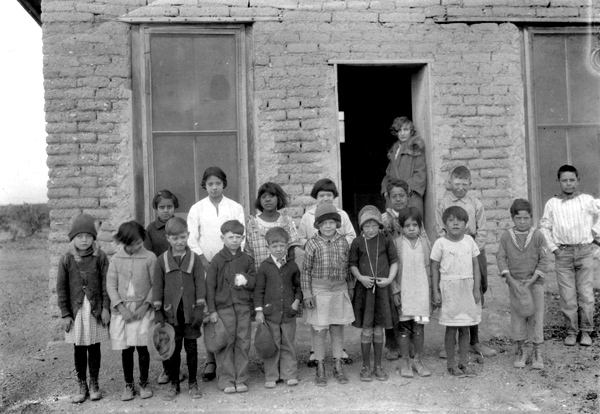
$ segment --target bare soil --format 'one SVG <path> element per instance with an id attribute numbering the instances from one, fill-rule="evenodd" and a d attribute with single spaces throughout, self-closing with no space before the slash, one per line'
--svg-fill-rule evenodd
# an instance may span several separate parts
<path id="1" fill-rule="evenodd" d="M 48 312 L 48 257 L 44 233 L 28 239 L 0 244 L 0 412 L 15 413 L 56 413 L 84 412 L 88 413 L 137 412 L 151 413 L 208 412 L 288 412 L 292 413 L 333 412 L 389 412 L 440 413 L 501 412 L 600 413 L 598 398 L 600 390 L 600 341 L 595 331 L 593 347 L 565 347 L 561 342 L 565 334 L 559 309 L 556 283 L 553 275 L 548 277 L 546 301 L 546 341 L 543 347 L 545 370 L 513 369 L 514 346 L 510 339 L 510 326 L 506 287 L 494 272 L 490 276 L 490 289 L 486 296 L 486 304 L 480 336 L 485 343 L 499 351 L 498 355 L 478 364 L 473 355 L 470 363 L 480 376 L 476 378 L 455 379 L 447 375 L 444 360 L 438 359 L 438 352 L 442 345 L 444 328 L 434 321 L 426 327 L 426 364 L 434 374 L 428 378 L 404 379 L 398 374 L 396 361 L 384 361 L 384 367 L 390 375 L 389 381 L 365 383 L 358 380 L 361 360 L 358 329 L 347 327 L 345 346 L 355 363 L 345 366 L 351 379 L 350 384 L 340 385 L 331 377 L 333 361 L 327 360 L 328 386 L 320 389 L 313 384 L 314 369 L 305 366 L 311 343 L 308 326 L 299 322 L 297 336 L 300 384 L 296 387 L 281 385 L 272 390 L 264 388 L 264 379 L 259 362 L 252 349 L 250 392 L 244 394 L 224 395 L 213 382 L 201 384 L 204 398 L 193 401 L 187 393 L 187 383 L 182 383 L 182 394 L 173 402 L 163 402 L 160 397 L 166 388 L 155 383 L 161 367 L 158 362 L 151 362 L 152 387 L 156 396 L 147 400 L 119 401 L 123 384 L 120 353 L 111 350 L 109 342 L 102 345 L 102 362 L 100 382 L 105 397 L 99 401 L 73 405 L 68 401 L 76 388 L 72 345 L 52 340 L 56 332 L 57 317 Z M 199 340 L 199 354 L 201 361 L 205 354 L 203 342 Z M 596 301 L 596 319 L 600 301 Z"/>

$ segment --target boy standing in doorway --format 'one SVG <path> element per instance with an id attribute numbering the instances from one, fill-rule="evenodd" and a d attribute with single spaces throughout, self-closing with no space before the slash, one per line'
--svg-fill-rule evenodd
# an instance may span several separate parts
<path id="1" fill-rule="evenodd" d="M 577 189 L 579 182 L 578 170 L 570 165 L 563 165 L 558 169 L 557 178 L 562 192 L 546 202 L 542 219 L 540 223 L 541 230 L 545 237 L 549 250 L 555 255 L 555 268 L 560 294 L 560 305 L 567 324 L 568 335 L 564 340 L 565 346 L 574 346 L 577 341 L 577 334 L 581 332 L 580 345 L 585 346 L 591 346 L 592 342 L 589 333 L 593 331 L 594 296 L 593 291 L 593 253 L 592 244 L 594 240 L 593 230 L 600 212 L 600 202 L 590 195 L 580 193 Z"/>

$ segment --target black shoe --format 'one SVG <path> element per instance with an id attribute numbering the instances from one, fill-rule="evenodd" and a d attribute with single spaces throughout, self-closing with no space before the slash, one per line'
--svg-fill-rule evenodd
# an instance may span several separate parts
<path id="1" fill-rule="evenodd" d="M 201 376 L 201 377 L 204 382 L 209 382 L 215 379 L 216 377 L 216 366 L 215 362 L 206 362 L 204 371 Z M 210 372 L 206 372 L 209 368 L 212 365 L 213 368 L 211 368 L 214 371 Z"/>
<path id="2" fill-rule="evenodd" d="M 306 364 L 308 368 L 309 367 L 316 367 L 317 365 L 317 361 L 316 359 L 312 359 L 310 358 L 314 358 L 314 352 L 310 350 L 309 359 Z"/>

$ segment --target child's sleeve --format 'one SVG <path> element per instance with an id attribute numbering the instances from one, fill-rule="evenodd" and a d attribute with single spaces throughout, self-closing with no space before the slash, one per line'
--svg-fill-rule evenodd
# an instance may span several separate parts
<path id="1" fill-rule="evenodd" d="M 300 301 L 301 302 L 303 301 L 303 297 L 300 278 L 301 278 L 300 270 L 296 264 L 294 262 L 294 269 L 292 277 L 292 282 L 294 289 L 294 297 L 295 301 L 296 299 Z"/>
<path id="2" fill-rule="evenodd" d="M 254 239 L 256 228 L 255 230 L 255 225 L 254 220 L 252 216 L 250 216 L 246 224 L 246 236 L 245 238 L 246 242 L 243 251 L 249 255 L 254 258 Z"/>
<path id="3" fill-rule="evenodd" d="M 199 208 L 197 204 L 194 204 L 191 208 L 187 217 L 187 223 L 189 235 L 188 240 L 188 247 L 195 253 L 200 256 L 204 253 L 203 252 L 199 244 L 200 238 L 200 228 L 198 208 Z"/>
<path id="4" fill-rule="evenodd" d="M 292 218 L 288 216 L 287 217 L 288 223 L 286 227 L 289 235 L 289 239 L 288 248 L 295 246 L 301 247 L 299 235 L 295 224 Z"/>
<path id="5" fill-rule="evenodd" d="M 191 252 L 196 256 L 195 258 L 193 270 L 193 277 L 195 288 L 195 296 L 196 304 L 206 303 L 206 288 L 205 271 L 202 263 L 198 256 Z"/>
<path id="6" fill-rule="evenodd" d="M 64 254 L 59 261 L 56 289 L 57 291 L 57 303 L 59 308 L 61 312 L 61 318 L 69 316 L 73 317 L 70 302 L 69 274 L 66 261 L 66 257 Z"/>
<path id="7" fill-rule="evenodd" d="M 485 246 L 487 240 L 488 234 L 486 216 L 484 207 L 480 200 L 474 198 L 476 208 L 475 212 L 476 224 L 476 232 L 475 241 L 479 250 L 483 250 Z"/>
<path id="8" fill-rule="evenodd" d="M 110 299 L 111 308 L 116 309 L 118 305 L 123 302 L 118 292 L 118 275 L 115 262 L 116 258 L 115 257 L 110 261 L 106 277 L 106 290 Z"/>
<path id="9" fill-rule="evenodd" d="M 217 285 L 218 267 L 218 261 L 213 260 L 210 264 L 206 272 L 206 301 L 208 309 L 210 313 L 216 312 L 216 305 L 215 301 Z"/>
<path id="10" fill-rule="evenodd" d="M 264 307 L 264 295 L 266 287 L 266 283 L 267 277 L 265 273 L 265 261 L 260 266 L 257 273 L 255 289 L 254 290 L 254 308 Z"/>
<path id="11" fill-rule="evenodd" d="M 540 230 L 545 238 L 546 242 L 549 252 L 553 253 L 559 247 L 554 243 L 552 235 L 554 217 L 553 211 L 553 207 L 552 203 L 553 199 L 550 199 L 545 206 L 543 215 L 540 221 Z"/>
<path id="12" fill-rule="evenodd" d="M 301 286 L 304 299 L 308 299 L 312 298 L 312 285 L 311 276 L 314 263 L 315 248 L 311 240 L 306 243 L 305 248 L 305 253 L 304 258 L 302 263 L 301 280 Z"/>
<path id="13" fill-rule="evenodd" d="M 106 254 L 103 250 L 99 249 L 98 258 L 99 256 L 99 265 L 102 278 L 102 289 L 103 305 L 102 303 L 103 309 L 110 310 L 110 299 L 108 295 L 107 288 L 107 275 L 109 264 L 109 260 Z"/>
<path id="14" fill-rule="evenodd" d="M 424 235 L 426 236 L 421 236 L 421 240 L 423 248 L 424 256 L 424 264 L 426 272 L 427 277 L 430 278 L 432 277 L 431 266 L 431 262 L 430 255 L 432 247 L 426 234 Z"/>
<path id="15" fill-rule="evenodd" d="M 507 240 L 508 239 L 506 231 L 501 237 L 496 257 L 497 261 L 497 265 L 501 276 L 505 274 L 510 272 L 508 268 L 508 259 L 506 249 Z"/>
<path id="16" fill-rule="evenodd" d="M 439 262 L 441 262 L 443 253 L 443 248 L 441 243 L 441 239 L 439 239 L 435 241 L 431 250 L 430 259 Z"/>
<path id="17" fill-rule="evenodd" d="M 477 243 L 475 241 L 471 236 L 470 238 L 472 242 L 471 245 L 471 256 L 474 258 L 478 256 L 481 252 L 478 247 Z"/>
<path id="18" fill-rule="evenodd" d="M 384 239 L 385 243 L 386 251 L 388 257 L 388 261 L 390 265 L 399 261 L 398 254 L 396 247 L 391 237 L 384 235 Z"/>
<path id="19" fill-rule="evenodd" d="M 152 292 L 153 304 L 155 309 L 160 309 L 163 307 L 164 299 L 164 280 L 165 282 L 163 265 L 164 261 L 164 256 L 168 253 L 164 253 L 163 255 L 159 256 L 155 265 L 152 284 Z"/>
<path id="20" fill-rule="evenodd" d="M 257 275 L 252 257 L 248 256 L 246 257 L 247 261 L 247 268 L 246 273 L 247 283 L 244 287 L 248 290 L 253 291 L 255 287 L 256 283 Z"/>
<path id="21" fill-rule="evenodd" d="M 422 197 L 425 191 L 427 178 L 426 168 L 425 147 L 420 148 L 419 155 L 413 156 L 413 167 L 412 176 L 407 181 L 410 190 L 416 192 Z"/>
<path id="22" fill-rule="evenodd" d="M 150 251 L 148 251 L 147 261 L 146 262 L 147 266 L 147 270 L 150 281 L 152 283 L 153 276 L 155 272 L 156 265 L 157 259 L 155 254 Z M 152 293 L 152 286 L 149 290 L 144 302 L 148 303 L 151 306 L 153 306 Z"/>
<path id="23" fill-rule="evenodd" d="M 546 273 L 550 271 L 550 258 L 548 254 L 548 250 L 545 237 L 537 229 L 535 233 L 536 237 L 536 244 L 538 255 L 538 262 L 535 269 L 534 274 L 538 274 L 540 277 L 545 278 Z"/>
<path id="24" fill-rule="evenodd" d="M 352 241 L 349 252 L 348 257 L 348 266 L 350 267 L 354 267 L 359 268 L 359 245 L 360 239 L 357 238 Z"/>
<path id="25" fill-rule="evenodd" d="M 402 259 L 402 236 L 401 236 L 394 239 L 393 242 L 394 247 L 396 250 L 396 254 L 398 261 L 398 269 L 395 277 L 391 284 L 392 290 L 392 294 L 396 294 L 401 292 L 402 272 L 403 272 Z"/>

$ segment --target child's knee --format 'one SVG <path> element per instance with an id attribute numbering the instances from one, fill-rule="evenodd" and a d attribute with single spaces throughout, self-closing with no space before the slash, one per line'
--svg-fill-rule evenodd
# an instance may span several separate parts
<path id="1" fill-rule="evenodd" d="M 375 326 L 373 333 L 373 342 L 376 343 L 383 343 L 384 341 L 384 332 L 382 327 L 380 326 Z"/>
<path id="2" fill-rule="evenodd" d="M 361 333 L 361 343 L 371 343 L 373 338 L 373 328 L 371 327 L 363 327 Z"/>

